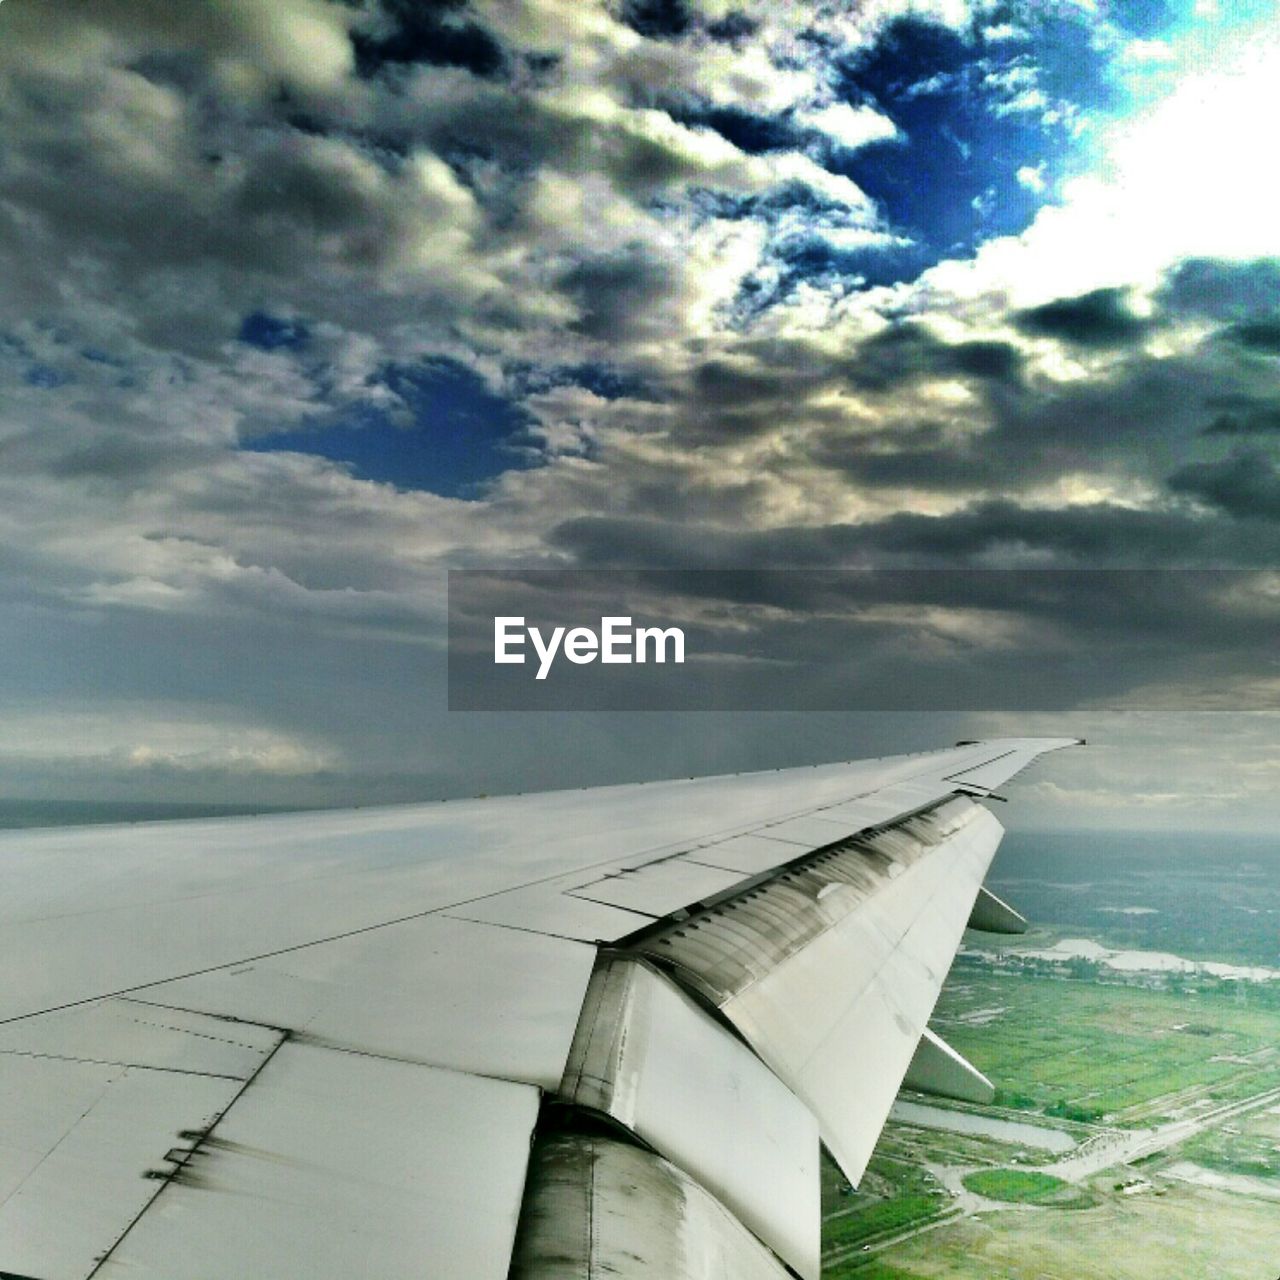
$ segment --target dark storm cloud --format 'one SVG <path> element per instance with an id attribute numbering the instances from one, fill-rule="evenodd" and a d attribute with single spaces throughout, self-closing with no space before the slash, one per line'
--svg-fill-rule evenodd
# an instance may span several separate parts
<path id="1" fill-rule="evenodd" d="M 1151 511 L 1102 502 L 1062 508 L 1027 507 L 1005 499 L 976 503 L 949 514 L 927 515 L 901 512 L 864 523 L 782 527 L 755 531 L 737 531 L 633 517 L 582 516 L 561 523 L 550 538 L 585 568 L 620 568 L 654 564 L 711 569 L 744 563 L 805 569 L 888 563 L 905 567 L 946 567 L 1050 562 L 1066 566 L 1245 566 L 1272 563 L 1280 556 L 1280 531 L 1261 524 L 1242 529 L 1231 521 L 1175 510 Z"/>
<path id="2" fill-rule="evenodd" d="M 1020 492 L 1072 472 L 1144 475 L 1153 466 L 1164 471 L 1207 430 L 1221 434 L 1266 430 L 1275 399 L 1267 395 L 1268 373 L 1230 357 L 1220 344 L 1169 357 L 1124 351 L 1091 377 L 1066 380 L 1033 375 L 1018 348 L 1003 341 L 944 342 L 918 323 L 895 323 L 838 359 L 798 342 L 743 343 L 737 360 L 721 358 L 697 366 L 678 420 L 677 432 L 691 440 L 741 439 L 776 429 L 781 422 L 806 428 L 794 447 L 806 460 L 878 489 L 924 489 L 943 493 Z M 906 398 L 940 379 L 968 384 L 973 396 L 946 414 Z M 832 406 L 834 393 L 847 388 L 870 395 L 884 419 L 859 420 Z"/>
<path id="3" fill-rule="evenodd" d="M 995 456 L 980 447 L 945 443 L 945 432 L 936 425 L 925 425 L 888 432 L 887 439 L 830 432 L 812 453 L 813 460 L 842 473 L 856 483 L 874 488 L 911 489 L 965 493 L 988 487 L 1002 479 L 1003 470 Z"/>
<path id="4" fill-rule="evenodd" d="M 927 442 L 919 430 L 889 431 L 851 440 L 847 410 L 830 402 L 830 394 L 851 390 L 885 398 L 902 388 L 940 379 L 959 380 L 981 389 L 999 384 L 1014 388 L 1020 383 L 1024 358 L 1012 344 L 984 339 L 948 344 L 918 323 L 897 322 L 853 346 L 847 354 L 836 356 L 808 342 L 785 339 L 745 339 L 735 345 L 733 358 L 723 356 L 695 364 L 680 404 L 677 434 L 695 441 L 746 439 L 791 423 L 830 428 L 831 436 L 816 435 L 806 449 L 815 460 L 838 467 L 851 449 L 861 456 L 869 449 L 878 449 L 881 455 L 915 453 Z"/>
<path id="5" fill-rule="evenodd" d="M 1256 449 L 1233 452 L 1228 458 L 1216 461 L 1192 463 L 1176 471 L 1169 479 L 1169 487 L 1176 493 L 1187 494 L 1232 516 L 1244 520 L 1280 521 L 1280 471 L 1269 456 Z"/>
<path id="6" fill-rule="evenodd" d="M 49 475 L 62 479 L 88 481 L 96 485 L 107 483 L 124 489 L 143 490 L 192 468 L 218 461 L 221 452 L 199 442 L 176 440 L 158 441 L 145 435 L 129 435 L 118 431 L 99 435 L 60 452 L 42 465 Z M 0 458 L 9 451 L 0 447 Z"/>
<path id="7" fill-rule="evenodd" d="M 1111 503 L 1090 503 L 1061 508 L 1025 507 L 1006 499 L 976 503 L 958 512 L 932 517 L 899 512 L 871 525 L 866 532 L 867 542 L 880 553 L 926 559 L 936 563 L 1017 563 L 1025 556 L 1071 565 L 1226 565 L 1255 562 L 1280 552 L 1280 537 L 1243 545 L 1232 529 L 1177 512 L 1133 508 Z"/>
<path id="8" fill-rule="evenodd" d="M 724 442 L 760 437 L 784 424 L 796 428 L 795 455 L 876 490 L 923 490 L 946 494 L 1017 494 L 1070 473 L 1124 475 L 1155 484 L 1206 435 L 1258 434 L 1276 429 L 1277 409 L 1268 362 L 1239 359 L 1237 344 L 1213 339 L 1175 355 L 1147 353 L 1140 340 L 1157 327 L 1173 323 L 1168 309 L 1149 318 L 1134 316 L 1119 289 L 1106 289 L 1018 313 L 1017 325 L 1072 342 L 1084 353 L 1106 353 L 1107 364 L 1082 378 L 1045 377 L 1013 342 L 995 339 L 946 342 L 921 322 L 897 320 L 839 355 L 797 339 L 741 339 L 728 354 L 695 365 L 688 386 L 673 394 L 674 435 L 690 442 Z M 965 383 L 972 395 L 944 412 L 924 398 L 937 381 Z M 867 410 L 851 416 L 839 399 L 846 389 L 870 397 Z"/>
<path id="9" fill-rule="evenodd" d="M 1271 311 L 1270 285 L 1277 265 L 1268 258 L 1239 267 L 1204 260 L 1176 265 L 1155 295 L 1159 305 L 1152 317 L 1136 316 L 1125 302 L 1126 290 L 1102 289 L 1015 313 L 1014 324 L 1025 332 L 1057 338 L 1086 352 L 1107 351 L 1110 364 L 1084 379 L 996 378 L 985 383 L 987 412 L 977 431 L 951 431 L 952 440 L 932 440 L 909 425 L 898 439 L 902 461 L 885 460 L 885 442 L 832 435 L 823 440 L 822 457 L 872 485 L 899 474 L 916 484 L 946 490 L 965 486 L 1012 491 L 1073 469 L 1092 471 L 1105 460 L 1108 467 L 1140 473 L 1186 457 L 1196 437 L 1264 435 L 1280 429 L 1280 403 L 1274 394 L 1274 369 L 1269 359 L 1241 359 L 1239 353 L 1267 357 L 1280 350 L 1280 327 Z M 1200 345 L 1177 355 L 1149 354 L 1140 348 L 1143 339 L 1157 328 L 1176 323 L 1179 314 L 1210 312 L 1238 319 Z M 875 354 L 881 358 L 894 353 L 892 341 Z M 902 362 L 908 370 L 919 363 L 913 355 Z M 943 362 L 957 364 L 954 346 Z M 930 469 L 939 477 L 930 486 Z"/>
<path id="10" fill-rule="evenodd" d="M 1280 316 L 1271 315 L 1240 321 L 1220 331 L 1220 338 L 1250 352 L 1270 356 L 1280 355 Z"/>
<path id="11" fill-rule="evenodd" d="M 705 30 L 712 39 L 735 43 L 745 40 L 759 29 L 759 22 L 743 10 L 732 10 L 706 24 Z"/>
<path id="12" fill-rule="evenodd" d="M 735 364 L 724 358 L 698 364 L 693 371 L 691 392 L 696 404 L 703 409 L 712 408 L 729 409 L 740 407 L 747 413 L 768 413 L 789 398 L 801 395 L 827 381 L 829 374 L 821 365 L 809 368 L 765 361 Z"/>
<path id="13" fill-rule="evenodd" d="M 1280 259 L 1269 257 L 1240 262 L 1206 258 L 1190 258 L 1176 265 L 1169 274 L 1157 297 L 1162 306 L 1175 313 L 1200 315 L 1220 320 L 1242 320 L 1260 313 L 1270 312 L 1280 306 Z"/>
<path id="14" fill-rule="evenodd" d="M 1280 398 L 1234 394 L 1209 396 L 1205 406 L 1218 411 L 1203 431 L 1206 436 L 1235 436 L 1280 433 Z"/>
<path id="15" fill-rule="evenodd" d="M 1133 314 L 1126 302 L 1126 291 L 1118 288 L 1102 288 L 1074 297 L 1062 298 L 1016 313 L 1013 318 L 1015 325 L 1027 334 L 1057 338 L 1084 347 L 1102 347 L 1125 346 L 1141 340 L 1152 329 L 1152 321 Z"/>
<path id="16" fill-rule="evenodd" d="M 1109 374 L 1067 383 L 1040 383 L 1019 393 L 993 398 L 993 426 L 983 445 L 997 451 L 1005 450 L 1011 466 L 1029 466 L 1041 477 L 1053 470 L 1089 469 L 1089 460 L 1109 453 L 1113 462 L 1139 458 L 1142 450 L 1167 450 L 1172 442 L 1186 435 L 1195 413 L 1195 401 L 1186 404 L 1187 393 L 1217 385 L 1213 374 L 1195 360 L 1133 358 Z"/>
<path id="17" fill-rule="evenodd" d="M 653 307 L 670 294 L 675 273 L 672 266 L 642 245 L 633 243 L 615 253 L 588 258 L 576 264 L 560 277 L 558 285 L 578 306 L 580 316 L 570 325 L 574 330 L 589 338 L 607 342 L 619 342 L 651 325 Z"/>
<path id="18" fill-rule="evenodd" d="M 872 484 L 901 465 L 919 486 L 951 492 L 966 481 L 974 488 L 1015 493 L 1070 472 L 1148 475 L 1153 467 L 1159 473 L 1188 452 L 1207 429 L 1220 434 L 1265 430 L 1271 403 L 1268 372 L 1227 357 L 1213 344 L 1177 357 L 1130 353 L 1089 378 L 1066 380 L 1024 377 L 1020 382 L 990 380 L 979 384 L 986 392 L 981 412 L 962 415 L 944 439 L 934 439 L 907 420 L 899 434 L 867 439 L 833 429 L 816 446 L 822 459 Z M 884 453 L 902 453 L 903 463 L 884 462 Z"/>
<path id="19" fill-rule="evenodd" d="M 1017 383 L 1022 366 L 1022 354 L 1006 342 L 992 341 L 943 342 L 917 323 L 899 322 L 862 343 L 846 367 L 846 376 L 854 386 L 867 391 L 887 391 L 907 381 L 926 377 L 937 378 L 957 376 L 978 381 Z"/>

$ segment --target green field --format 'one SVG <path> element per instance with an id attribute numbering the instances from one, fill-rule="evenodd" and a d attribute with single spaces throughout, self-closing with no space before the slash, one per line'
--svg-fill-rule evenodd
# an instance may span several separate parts
<path id="1" fill-rule="evenodd" d="M 1270 1280 L 1280 1269 L 1280 1202 L 1248 1195 L 1271 1179 L 1280 1198 L 1280 1091 L 1272 1105 L 1267 1092 L 1280 1090 L 1280 984 L 1174 983 L 1107 981 L 1011 971 L 978 959 L 958 962 L 942 994 L 931 1026 L 999 1085 L 996 1106 L 963 1108 L 986 1117 L 1053 1126 L 1079 1141 L 1107 1142 L 1109 1133 L 1140 1142 L 1148 1131 L 1195 1122 L 1206 1127 L 1134 1162 L 1109 1165 L 1073 1184 L 1034 1167 L 1053 1163 L 1053 1153 L 978 1135 L 888 1123 L 859 1191 L 850 1191 L 832 1165 L 824 1173 L 824 1278 L 1014 1280 L 1151 1280 L 1173 1274 L 1229 1280 Z M 1228 1184 L 1198 1184 L 1206 1173 Z"/>
<path id="2" fill-rule="evenodd" d="M 1048 1174 L 1011 1169 L 984 1169 L 963 1176 L 963 1185 L 975 1193 L 989 1199 L 1017 1203 L 1040 1203 L 1060 1198 L 1061 1193 L 1068 1185 L 1062 1179 Z"/>
<path id="3" fill-rule="evenodd" d="M 1028 1206 L 952 1221 L 890 1249 L 823 1270 L 825 1280 L 1170 1280 L 1273 1280 L 1280 1268 L 1280 1214 L 1275 1203 L 1184 1187 L 1158 1197 L 1110 1198 L 1085 1211 L 1064 1211 Z"/>
<path id="4" fill-rule="evenodd" d="M 1179 1156 L 1213 1172 L 1275 1180 L 1280 1191 L 1280 1109 L 1269 1109 L 1243 1118 L 1238 1123 L 1205 1132 L 1181 1146 Z"/>
<path id="5" fill-rule="evenodd" d="M 943 1037 L 997 1083 L 1003 1105 L 1085 1121 L 1123 1125 L 1148 1124 L 1186 1096 L 1226 1100 L 1258 1092 L 1268 1079 L 1280 1082 L 1280 1015 L 1267 988 L 1243 984 L 1224 990 L 1188 987 L 1180 990 L 1149 990 L 1136 986 L 992 973 L 961 963 L 943 993 L 931 1024 Z M 984 1013 L 994 1008 L 1002 1011 L 989 1022 Z"/>

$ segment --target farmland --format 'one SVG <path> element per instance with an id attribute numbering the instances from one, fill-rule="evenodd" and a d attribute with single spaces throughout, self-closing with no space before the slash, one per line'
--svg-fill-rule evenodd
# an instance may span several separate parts
<path id="1" fill-rule="evenodd" d="M 1239 981 L 1200 972 L 1121 970 L 1091 961 L 1034 959 L 1064 937 L 1090 937 L 1113 947 L 1168 949 L 1213 962 L 1277 965 L 1280 939 L 1280 858 L 1219 866 L 1212 878 L 1186 845 L 1159 867 L 1118 859 L 1105 883 L 1098 858 L 1085 856 L 1073 871 L 1064 853 L 1052 869 L 1055 885 L 996 885 L 1021 907 L 1037 899 L 1043 925 L 1011 948 L 972 934 L 940 997 L 931 1026 L 997 1084 L 995 1104 L 983 1107 L 918 1098 L 887 1125 L 862 1185 L 853 1192 L 830 1167 L 824 1183 L 824 1276 L 838 1280 L 989 1280 L 1147 1280 L 1174 1274 L 1229 1280 L 1269 1280 L 1280 1271 L 1280 981 Z M 1244 898 L 1230 886 L 1238 879 L 1249 886 Z"/>
<path id="2" fill-rule="evenodd" d="M 1097 1277 L 1158 1274 L 1163 1248 L 1154 1248 L 1152 1271 L 1115 1269 L 1113 1253 L 1138 1225 L 1159 1226 L 1160 1238 L 1195 1238 L 1196 1249 L 1231 1224 L 1249 1235 L 1222 1239 L 1223 1253 L 1242 1255 L 1236 1271 L 1220 1261 L 1212 1275 L 1257 1277 L 1257 1257 L 1280 1258 L 1280 1205 L 1266 1200 L 1267 1179 L 1280 1199 L 1280 1049 L 1276 1015 L 1262 989 L 1157 991 L 1076 979 L 987 972 L 964 965 L 945 988 L 933 1026 L 1002 1085 L 996 1106 L 962 1108 L 992 1121 L 992 1137 L 890 1121 L 859 1191 L 844 1191 L 838 1172 L 829 1168 L 824 1190 L 826 1276 L 881 1280 L 903 1277 L 1018 1275 L 1018 1257 L 1027 1258 L 1028 1276 Z M 1153 1153 L 1113 1162 L 1105 1155 L 1069 1183 L 1053 1169 L 1073 1170 L 1072 1158 L 993 1136 L 1009 1120 L 1051 1125 L 1087 1152 L 1117 1134 L 1140 1145 L 1163 1133 L 1175 1140 Z M 1069 1213 L 1070 1231 L 1058 1226 Z"/>

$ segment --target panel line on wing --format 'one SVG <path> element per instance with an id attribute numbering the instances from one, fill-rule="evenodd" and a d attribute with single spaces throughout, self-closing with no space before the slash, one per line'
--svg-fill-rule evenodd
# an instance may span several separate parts
<path id="1" fill-rule="evenodd" d="M 159 1185 L 155 1191 L 145 1202 L 134 1217 L 108 1246 L 88 1273 L 85 1280 L 92 1280 L 108 1262 L 111 1256 L 133 1230 L 186 1164 L 184 1160 L 158 1179 Z M 258 1065 L 257 1069 L 244 1081 L 227 1104 L 206 1128 L 194 1135 L 189 1154 L 194 1155 L 206 1142 L 216 1127 L 288 1040 L 288 1035 L 282 1035 Z"/>
<path id="2" fill-rule="evenodd" d="M 413 1280 L 424 1272 L 473 1280 L 503 1280 L 507 1275 L 538 1106 L 537 1088 L 444 1069 L 341 1053 L 289 1039 L 204 1137 L 197 1162 L 188 1158 L 92 1273 L 102 1280 L 207 1280 L 211 1270 L 227 1276 L 377 1276 L 382 1280 Z"/>
<path id="3" fill-rule="evenodd" d="M 209 1079 L 234 1080 L 240 1081 L 242 1077 L 228 1073 L 200 1071 L 187 1068 L 159 1066 L 147 1063 L 115 1060 L 24 1050 L 0 1049 L 0 1056 L 48 1060 L 77 1063 L 86 1065 L 116 1067 L 124 1069 L 147 1071 Z M 0 1280 L 3 1280 L 3 1273 L 0 1273 Z"/>

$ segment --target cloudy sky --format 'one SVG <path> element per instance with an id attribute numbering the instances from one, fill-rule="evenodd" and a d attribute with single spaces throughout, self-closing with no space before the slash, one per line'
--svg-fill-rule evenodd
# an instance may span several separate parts
<path id="1" fill-rule="evenodd" d="M 402 798 L 781 764 L 931 745 L 1000 729 L 1084 733 L 1101 744 L 1028 783 L 1026 813 L 1047 822 L 1269 825 L 1280 768 L 1280 677 L 1272 657 L 1280 541 L 1280 183 L 1266 138 L 1280 111 L 1280 13 L 1254 0 L 814 0 L 204 0 L 4 0 L 0 19 L 0 793 L 18 795 L 305 803 Z M 1040 714 L 986 691 L 975 713 L 450 715 L 445 709 L 445 568 L 609 568 L 1248 569 L 1229 581 L 1192 575 L 1171 608 L 1095 629 L 1100 591 L 1084 591 L 1074 617 L 931 590 L 889 621 L 964 663 L 994 646 L 1123 653 L 1114 680 Z M 724 658 L 740 658 L 766 619 L 859 625 L 863 615 L 797 594 L 720 612 Z"/>

